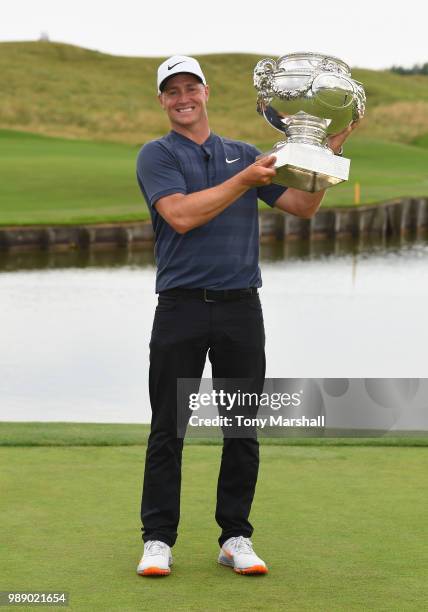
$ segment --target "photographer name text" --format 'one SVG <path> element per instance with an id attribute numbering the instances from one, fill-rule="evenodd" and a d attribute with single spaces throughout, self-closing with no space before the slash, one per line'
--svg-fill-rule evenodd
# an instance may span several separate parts
<path id="1" fill-rule="evenodd" d="M 256 427 L 262 429 L 266 427 L 325 427 L 325 415 L 319 415 L 315 418 L 309 418 L 302 416 L 295 418 L 286 418 L 281 416 L 273 415 L 266 417 L 246 417 L 242 415 L 236 415 L 228 417 L 224 416 L 218 416 L 210 418 L 199 417 L 195 414 L 190 417 L 189 425 L 193 427 Z"/>

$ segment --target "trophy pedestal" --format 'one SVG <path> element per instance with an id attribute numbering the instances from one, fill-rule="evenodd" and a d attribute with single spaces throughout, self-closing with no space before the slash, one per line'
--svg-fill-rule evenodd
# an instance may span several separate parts
<path id="1" fill-rule="evenodd" d="M 263 155 L 276 155 L 275 168 L 277 172 L 274 183 L 310 192 L 316 192 L 333 186 L 348 179 L 349 174 L 350 160 L 336 155 L 323 147 L 300 143 L 279 143 L 271 150 Z"/>

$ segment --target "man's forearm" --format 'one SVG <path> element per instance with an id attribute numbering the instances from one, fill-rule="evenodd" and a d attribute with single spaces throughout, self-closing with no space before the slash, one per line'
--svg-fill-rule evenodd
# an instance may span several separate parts
<path id="1" fill-rule="evenodd" d="M 272 167 L 276 159 L 272 155 L 255 162 L 231 178 L 216 186 L 186 195 L 182 194 L 175 194 L 161 198 L 156 204 L 156 208 L 159 213 L 171 226 L 177 233 L 185 233 L 207 223 L 232 204 L 249 189 L 259 186 L 270 184 L 275 174 L 275 170 Z"/>
<path id="2" fill-rule="evenodd" d="M 197 192 L 182 196 L 177 202 L 175 216 L 175 223 L 185 231 L 191 230 L 208 222 L 219 214 L 247 191 L 249 187 L 242 181 L 238 174 L 219 185 Z"/>

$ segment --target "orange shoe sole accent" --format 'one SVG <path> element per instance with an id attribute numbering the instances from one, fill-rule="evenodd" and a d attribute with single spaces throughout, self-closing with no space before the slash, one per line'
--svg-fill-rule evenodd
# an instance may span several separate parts
<path id="1" fill-rule="evenodd" d="M 169 575 L 171 570 L 169 569 L 163 569 L 153 566 L 155 567 L 151 567 L 147 568 L 141 572 L 137 573 L 141 576 L 164 576 Z"/>
<path id="2" fill-rule="evenodd" d="M 248 575 L 257 575 L 268 574 L 268 568 L 262 565 L 255 565 L 248 568 L 243 569 L 235 568 L 234 569 L 235 572 L 239 574 Z"/>

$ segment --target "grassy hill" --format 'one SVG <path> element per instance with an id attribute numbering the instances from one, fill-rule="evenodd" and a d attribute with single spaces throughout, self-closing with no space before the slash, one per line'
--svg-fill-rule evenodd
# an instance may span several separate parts
<path id="1" fill-rule="evenodd" d="M 168 124 L 157 102 L 155 81 L 156 69 L 162 58 L 132 58 L 113 56 L 64 44 L 48 42 L 23 42 L 19 43 L 0 43 L 0 69 L 2 76 L 0 87 L 0 127 L 60 136 L 139 144 L 158 136 L 168 130 Z M 408 143 L 428 137 L 428 76 L 402 76 L 386 71 L 355 69 L 352 74 L 364 84 L 368 99 L 367 116 L 358 136 Z M 256 92 L 252 84 L 253 68 L 261 56 L 246 54 L 215 54 L 199 56 L 211 88 L 209 109 L 212 128 L 217 133 L 254 142 L 274 142 L 278 135 L 255 111 Z"/>

